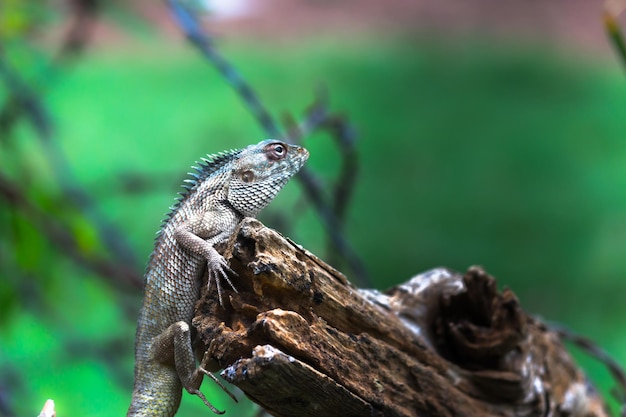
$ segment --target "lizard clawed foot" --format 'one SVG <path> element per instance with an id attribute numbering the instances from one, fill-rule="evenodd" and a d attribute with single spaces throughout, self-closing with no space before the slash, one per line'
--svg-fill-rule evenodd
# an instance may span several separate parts
<path id="1" fill-rule="evenodd" d="M 220 281 L 220 278 L 226 281 L 236 294 L 238 291 L 230 279 L 228 275 L 238 276 L 238 274 L 230 268 L 226 260 L 222 257 L 217 260 L 208 260 L 208 277 L 207 290 L 210 290 L 212 281 L 215 281 L 218 293 L 219 302 L 222 307 L 224 306 L 222 295 L 223 291 Z"/>
<path id="2" fill-rule="evenodd" d="M 238 401 L 234 394 L 230 390 L 224 386 L 220 380 L 212 373 L 207 370 L 208 365 L 212 362 L 210 351 L 212 350 L 210 346 L 205 352 L 199 366 L 195 369 L 199 372 L 210 377 L 218 386 L 236 402 Z M 212 345 L 215 340 L 211 341 L 211 345 Z"/>
<path id="3" fill-rule="evenodd" d="M 214 407 L 208 400 L 202 392 L 197 389 L 188 389 L 187 391 L 192 394 L 197 396 L 200 397 L 207 407 L 208 407 L 216 414 L 220 414 L 220 415 L 225 413 L 225 411 L 222 411 Z"/>
<path id="4" fill-rule="evenodd" d="M 224 386 L 218 378 L 210 372 L 205 369 L 201 366 L 198 369 L 199 371 L 208 376 L 227 394 L 237 403 L 238 403 L 238 401 L 236 397 L 228 388 Z"/>

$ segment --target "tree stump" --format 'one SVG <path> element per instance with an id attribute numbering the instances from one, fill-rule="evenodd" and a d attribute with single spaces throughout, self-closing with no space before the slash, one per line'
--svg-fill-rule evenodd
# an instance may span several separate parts
<path id="1" fill-rule="evenodd" d="M 222 250 L 237 275 L 234 281 L 239 293 L 227 292 L 225 307 L 219 306 L 216 292 L 204 290 L 193 323 L 222 376 L 274 416 L 575 416 L 607 416 L 608 412 L 599 395 L 576 366 L 556 335 L 522 310 L 513 292 L 507 289 L 499 293 L 494 279 L 478 267 L 472 267 L 464 275 L 445 269 L 435 269 L 419 275 L 385 293 L 355 288 L 341 273 L 295 243 L 253 219 L 246 219 Z"/>

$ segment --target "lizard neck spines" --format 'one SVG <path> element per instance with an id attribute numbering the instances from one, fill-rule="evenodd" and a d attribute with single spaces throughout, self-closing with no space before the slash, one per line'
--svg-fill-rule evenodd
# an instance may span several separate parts
<path id="1" fill-rule="evenodd" d="M 188 174 L 191 176 L 185 181 L 187 185 L 183 187 L 187 190 L 182 195 L 183 200 L 191 190 L 193 190 L 205 180 L 214 174 L 222 170 L 239 156 L 242 150 L 233 150 L 210 155 L 197 162 L 197 166 L 191 167 L 196 171 Z"/>
<path id="2" fill-rule="evenodd" d="M 195 171 L 187 173 L 189 177 L 184 180 L 182 185 L 183 191 L 178 193 L 178 197 L 175 203 L 170 209 L 163 221 L 157 237 L 157 241 L 161 235 L 163 228 L 171 219 L 177 211 L 192 194 L 210 177 L 221 171 L 227 170 L 230 164 L 238 157 L 242 150 L 231 150 L 209 155 L 196 162 L 196 165 L 191 168 Z"/>

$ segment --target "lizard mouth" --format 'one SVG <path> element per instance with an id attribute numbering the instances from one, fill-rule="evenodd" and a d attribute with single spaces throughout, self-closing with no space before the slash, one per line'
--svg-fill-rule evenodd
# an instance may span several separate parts
<path id="1" fill-rule="evenodd" d="M 289 145 L 291 149 L 295 151 L 296 156 L 293 160 L 292 166 L 295 168 L 294 171 L 297 172 L 304 164 L 308 159 L 310 155 L 309 151 L 305 148 L 300 146 L 294 145 Z"/>

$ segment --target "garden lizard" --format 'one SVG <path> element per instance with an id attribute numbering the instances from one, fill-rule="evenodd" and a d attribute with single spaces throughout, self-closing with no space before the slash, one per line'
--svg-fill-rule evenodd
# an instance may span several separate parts
<path id="1" fill-rule="evenodd" d="M 233 397 L 206 368 L 208 361 L 207 353 L 197 368 L 192 346 L 191 325 L 195 305 L 200 295 L 201 281 L 206 271 L 208 288 L 215 282 L 219 301 L 223 307 L 223 292 L 220 280 L 224 280 L 236 291 L 227 274 L 235 275 L 222 255 L 217 252 L 214 245 L 227 239 L 244 217 L 253 217 L 266 207 L 293 175 L 297 173 L 309 156 L 307 149 L 274 140 L 266 140 L 239 150 L 220 153 L 203 160 L 186 181 L 185 190 L 166 218 L 159 233 L 145 273 L 144 299 L 137 325 L 135 348 L 134 388 L 127 416 L 174 416 L 179 406 L 183 389 L 200 397 L 213 412 L 221 414 L 199 390 L 204 375 L 210 376 Z"/>

